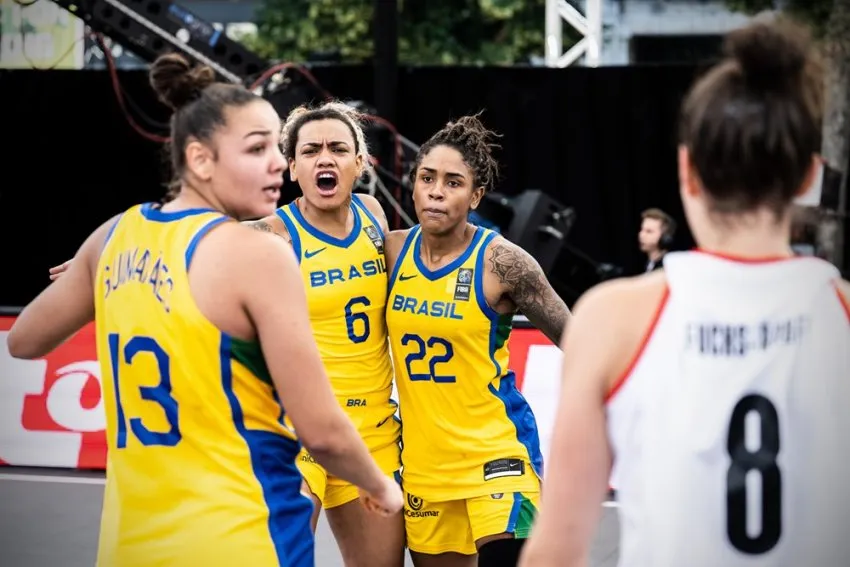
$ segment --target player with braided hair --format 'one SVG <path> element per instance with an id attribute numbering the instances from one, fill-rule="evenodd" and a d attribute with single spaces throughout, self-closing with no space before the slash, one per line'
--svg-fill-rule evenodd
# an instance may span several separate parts
<path id="1" fill-rule="evenodd" d="M 519 310 L 557 345 L 570 313 L 555 292 L 537 262 L 525 251 L 491 231 L 468 223 L 468 215 L 498 178 L 498 164 L 492 155 L 495 134 L 485 128 L 476 114 L 449 123 L 420 147 L 412 174 L 415 211 L 420 224 L 408 230 L 389 233 L 386 243 L 387 266 L 391 275 L 386 317 L 403 421 L 403 485 L 406 495 L 405 521 L 408 545 L 417 567 L 514 566 L 534 518 L 539 500 L 542 460 L 536 423 L 529 405 L 517 389 L 513 372 L 509 370 L 507 344 L 514 314 Z"/>

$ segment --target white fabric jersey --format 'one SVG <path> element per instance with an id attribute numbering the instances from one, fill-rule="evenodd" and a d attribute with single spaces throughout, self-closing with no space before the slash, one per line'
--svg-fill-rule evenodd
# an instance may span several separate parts
<path id="1" fill-rule="evenodd" d="M 620 567 L 848 567 L 850 558 L 850 317 L 837 292 L 838 270 L 815 257 L 746 264 L 696 251 L 666 255 L 665 270 L 669 293 L 642 354 L 608 404 L 608 429 L 615 457 L 613 482 L 617 492 L 621 525 Z"/>

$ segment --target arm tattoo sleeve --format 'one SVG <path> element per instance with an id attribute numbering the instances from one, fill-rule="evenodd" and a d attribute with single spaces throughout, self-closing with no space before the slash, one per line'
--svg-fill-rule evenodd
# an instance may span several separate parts
<path id="1" fill-rule="evenodd" d="M 570 314 L 563 300 L 555 293 L 538 263 L 525 251 L 514 244 L 506 242 L 496 242 L 491 248 L 489 259 L 492 271 L 508 289 L 508 294 L 520 312 L 528 318 L 531 323 L 557 345 L 559 345 L 564 328 Z"/>

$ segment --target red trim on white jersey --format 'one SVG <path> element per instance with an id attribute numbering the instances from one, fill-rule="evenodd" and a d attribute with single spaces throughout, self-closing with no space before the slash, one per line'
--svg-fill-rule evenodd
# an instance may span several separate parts
<path id="1" fill-rule="evenodd" d="M 796 260 L 804 257 L 793 255 L 790 251 L 788 256 L 745 257 L 720 252 L 712 251 L 698 248 L 694 248 L 692 251 L 730 261 L 746 264 L 759 264 Z"/>
<path id="2" fill-rule="evenodd" d="M 848 323 L 850 323 L 850 301 L 842 292 L 838 282 L 836 282 L 834 286 L 836 294 L 837 294 L 839 301 L 843 308 L 848 320 Z"/>
<path id="3" fill-rule="evenodd" d="M 622 374 L 612 385 L 604 399 L 605 403 L 609 403 L 626 382 L 633 372 L 637 364 L 641 358 L 652 337 L 663 312 L 668 302 L 670 292 L 669 287 L 665 286 L 664 293 L 646 330 L 639 346 L 630 363 Z"/>

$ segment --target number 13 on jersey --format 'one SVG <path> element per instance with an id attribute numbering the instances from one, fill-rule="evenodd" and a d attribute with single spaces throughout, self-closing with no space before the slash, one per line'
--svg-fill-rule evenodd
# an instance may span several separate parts
<path id="1" fill-rule="evenodd" d="M 115 395 L 117 419 L 117 429 L 116 444 L 118 449 L 126 448 L 127 444 L 127 422 L 129 417 L 130 430 L 135 438 L 144 446 L 161 446 L 172 447 L 177 445 L 181 439 L 179 424 L 179 404 L 172 395 L 170 357 L 154 338 L 142 336 L 134 336 L 122 345 L 121 337 L 114 333 L 108 336 L 109 351 Z M 121 391 L 122 381 L 119 377 L 121 364 L 131 367 L 141 361 L 145 357 L 150 357 L 157 370 L 158 383 L 154 386 L 137 386 L 131 389 L 129 380 L 124 386 L 125 390 Z M 145 425 L 141 416 L 127 416 L 122 401 L 122 395 L 138 395 L 141 401 L 128 404 L 132 407 L 139 408 L 150 418 L 152 412 L 161 412 L 169 429 L 165 431 L 153 431 Z"/>

